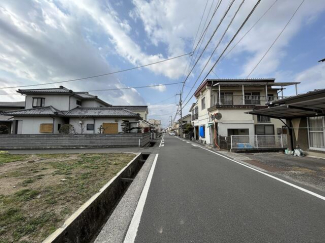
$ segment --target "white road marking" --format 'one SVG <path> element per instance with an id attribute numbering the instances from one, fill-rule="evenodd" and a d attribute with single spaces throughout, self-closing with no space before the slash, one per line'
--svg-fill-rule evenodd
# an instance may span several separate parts
<path id="1" fill-rule="evenodd" d="M 152 179 L 155 167 L 157 162 L 158 156 L 158 154 L 156 154 L 154 161 L 152 165 L 146 181 L 145 185 L 143 189 L 138 203 L 134 214 L 132 219 L 124 241 L 124 243 L 133 243 L 135 240 L 140 222 L 144 207 L 148 193 Z"/>
<path id="2" fill-rule="evenodd" d="M 238 164 L 255 171 L 269 177 L 285 184 L 295 188 L 306 193 L 316 197 L 320 199 L 325 201 L 325 197 L 323 196 L 306 189 L 289 182 L 286 181 L 271 175 L 262 171 L 249 166 L 243 163 L 227 157 L 218 153 L 205 148 L 201 146 L 197 146 L 204 150 L 208 151 L 222 157 L 227 159 Z M 196 145 L 191 144 L 194 146 Z"/>
<path id="3" fill-rule="evenodd" d="M 164 136 L 163 134 L 159 147 L 165 146 L 164 145 Z"/>

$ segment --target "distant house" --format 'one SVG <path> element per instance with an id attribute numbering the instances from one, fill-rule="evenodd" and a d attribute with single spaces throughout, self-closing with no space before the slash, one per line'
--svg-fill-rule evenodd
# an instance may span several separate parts
<path id="1" fill-rule="evenodd" d="M 279 120 L 264 116 L 258 115 L 246 114 L 253 109 L 259 109 L 266 108 L 267 103 L 273 101 L 278 100 L 283 98 L 283 88 L 295 84 L 297 89 L 298 82 L 275 82 L 275 79 L 269 79 L 207 79 L 198 87 L 194 95 L 197 101 L 189 108 L 192 115 L 192 123 L 194 127 L 194 136 L 196 140 L 200 140 L 203 143 L 214 145 L 215 143 L 220 144 L 221 141 L 229 140 L 232 135 L 240 136 L 271 135 L 281 135 L 283 123 Z"/>
<path id="2" fill-rule="evenodd" d="M 21 102 L 0 102 L 0 113 L 3 112 L 11 111 L 16 110 L 24 109 L 25 105 L 25 102 L 23 101 Z M 7 116 L 3 115 L 0 114 L 0 134 L 6 134 L 10 133 L 12 128 L 13 122 L 14 121 L 10 120 L 11 116 Z"/>
<path id="3" fill-rule="evenodd" d="M 119 108 L 126 109 L 135 113 L 138 113 L 140 116 L 142 120 L 147 120 L 148 112 L 148 106 L 114 106 L 115 108 Z"/>
<path id="4" fill-rule="evenodd" d="M 161 125 L 161 120 L 151 119 L 148 120 L 150 124 L 152 124 L 155 131 L 159 133 L 161 133 L 162 130 Z"/>
<path id="5" fill-rule="evenodd" d="M 97 133 L 114 134 L 123 132 L 123 128 L 122 124 L 126 121 L 133 122 L 141 120 L 139 113 L 131 111 L 132 107 L 128 110 L 128 106 L 114 106 L 105 102 L 97 97 L 86 92 L 75 92 L 64 87 L 60 86 L 59 88 L 39 89 L 25 89 L 16 91 L 19 93 L 25 95 L 25 102 L 24 109 L 8 111 L 3 112 L 2 115 L 11 116 L 12 123 L 11 130 L 11 134 L 42 134 L 50 133 L 55 134 L 59 133 L 61 127 L 65 124 L 73 125 L 75 133 L 82 134 L 93 134 Z"/>
<path id="6" fill-rule="evenodd" d="M 191 114 L 190 114 L 183 116 L 181 120 L 180 118 L 178 121 L 178 125 L 179 123 L 180 125 L 182 120 L 182 125 L 184 131 L 185 127 L 186 124 L 191 124 Z M 183 136 L 183 132 L 181 128 L 182 127 L 179 127 L 179 131 L 178 133 L 182 138 Z"/>

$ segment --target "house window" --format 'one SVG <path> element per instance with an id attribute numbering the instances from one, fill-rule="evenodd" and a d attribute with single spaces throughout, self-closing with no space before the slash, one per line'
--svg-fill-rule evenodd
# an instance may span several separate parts
<path id="1" fill-rule="evenodd" d="M 274 135 L 274 125 L 256 125 L 255 128 L 255 134 L 258 135 Z"/>
<path id="2" fill-rule="evenodd" d="M 39 98 L 33 97 L 33 107 L 44 107 L 45 105 L 45 98 Z"/>
<path id="3" fill-rule="evenodd" d="M 309 146 L 312 148 L 325 149 L 324 140 L 325 135 L 324 132 L 324 118 L 322 117 L 312 117 L 308 119 L 309 129 Z"/>
<path id="4" fill-rule="evenodd" d="M 83 103 L 79 100 L 76 100 L 76 105 L 81 106 L 82 104 Z"/>
<path id="5" fill-rule="evenodd" d="M 259 106 L 260 102 L 260 93 L 258 92 L 245 92 L 245 104 L 248 105 L 254 105 L 258 104 Z"/>
<path id="6" fill-rule="evenodd" d="M 233 105 L 233 93 L 231 92 L 222 92 L 221 91 L 220 96 L 221 105 Z M 219 100 L 218 101 L 219 103 Z"/>
<path id="7" fill-rule="evenodd" d="M 198 106 L 195 107 L 195 113 L 194 111 L 195 115 L 194 113 L 194 119 L 192 120 L 198 119 Z"/>
<path id="8" fill-rule="evenodd" d="M 257 122 L 263 123 L 264 122 L 270 122 L 270 117 L 259 115 L 257 115 Z"/>
<path id="9" fill-rule="evenodd" d="M 273 94 L 269 94 L 268 96 L 268 100 L 266 101 L 274 101 L 274 95 Z"/>
<path id="10" fill-rule="evenodd" d="M 201 100 L 201 109 L 204 110 L 205 108 L 205 98 L 204 96 Z"/>
<path id="11" fill-rule="evenodd" d="M 94 128 L 94 124 L 87 124 L 87 130 L 92 130 L 93 132 Z"/>

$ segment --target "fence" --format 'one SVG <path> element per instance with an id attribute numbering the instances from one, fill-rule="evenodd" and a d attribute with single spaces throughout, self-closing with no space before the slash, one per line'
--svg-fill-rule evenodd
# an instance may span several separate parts
<path id="1" fill-rule="evenodd" d="M 126 133 L 124 134 L 83 134 L 73 135 L 51 134 L 39 134 L 31 135 L 20 134 L 0 135 L 0 149 L 36 149 L 59 148 L 79 148 L 122 147 L 142 147 L 150 143 L 150 133 Z"/>
<path id="2" fill-rule="evenodd" d="M 286 148 L 287 146 L 287 136 L 279 135 L 232 135 L 231 138 L 231 149 L 258 149 L 277 148 Z"/>

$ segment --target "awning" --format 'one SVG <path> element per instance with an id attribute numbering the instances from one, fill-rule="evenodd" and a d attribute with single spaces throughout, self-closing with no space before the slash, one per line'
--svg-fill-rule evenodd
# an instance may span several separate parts
<path id="1" fill-rule="evenodd" d="M 325 116 L 325 97 L 320 98 L 316 98 L 310 97 L 304 100 L 303 97 L 299 101 L 293 102 L 285 102 L 285 99 L 283 100 L 281 105 L 270 107 L 263 109 L 255 110 L 248 112 L 248 114 L 261 115 L 273 118 L 278 118 L 289 119 L 306 117 Z"/>

